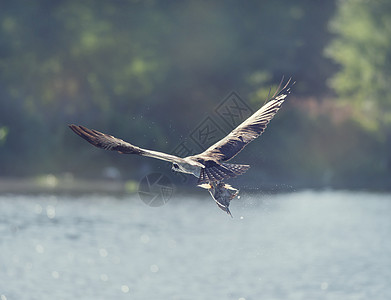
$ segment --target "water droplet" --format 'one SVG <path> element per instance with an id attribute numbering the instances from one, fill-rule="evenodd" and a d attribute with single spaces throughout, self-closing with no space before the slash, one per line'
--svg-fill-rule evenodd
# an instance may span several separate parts
<path id="1" fill-rule="evenodd" d="M 145 244 L 149 242 L 150 240 L 149 236 L 146 234 L 142 234 L 140 238 L 141 242 Z"/>
<path id="2" fill-rule="evenodd" d="M 37 214 L 41 214 L 43 209 L 41 205 L 37 204 L 36 204 L 34 208 L 34 212 Z"/>
<path id="3" fill-rule="evenodd" d="M 44 247 L 42 245 L 38 244 L 35 246 L 35 248 L 36 252 L 42 254 L 44 251 Z"/>
<path id="4" fill-rule="evenodd" d="M 129 287 L 126 285 L 122 285 L 121 287 L 121 291 L 124 293 L 128 293 L 129 291 Z"/>
<path id="5" fill-rule="evenodd" d="M 106 249 L 102 248 L 100 250 L 99 248 L 99 253 L 101 257 L 107 257 L 108 253 L 108 251 Z"/>
<path id="6" fill-rule="evenodd" d="M 154 264 L 150 266 L 150 268 L 151 272 L 155 273 L 159 271 L 159 267 L 156 265 Z"/>
<path id="7" fill-rule="evenodd" d="M 108 275 L 104 274 L 101 274 L 100 277 L 101 280 L 104 281 L 108 281 Z"/>
<path id="8" fill-rule="evenodd" d="M 169 240 L 169 247 L 172 248 L 176 248 L 177 247 L 177 243 L 174 239 L 170 239 L 172 240 Z"/>
<path id="9" fill-rule="evenodd" d="M 51 205 L 48 205 L 46 208 L 46 213 L 48 218 L 51 219 L 55 218 L 56 214 L 55 207 Z"/>

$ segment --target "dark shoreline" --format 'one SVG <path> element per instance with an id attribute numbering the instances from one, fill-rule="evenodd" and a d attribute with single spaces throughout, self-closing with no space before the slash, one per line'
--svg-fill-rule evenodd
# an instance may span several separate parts
<path id="1" fill-rule="evenodd" d="M 67 177 L 57 177 L 53 175 L 41 175 L 43 176 L 18 178 L 12 177 L 0 177 L 0 194 L 90 194 L 94 193 L 99 194 L 131 195 L 138 193 L 139 183 L 135 181 L 129 180 L 93 179 Z M 294 192 L 305 190 L 313 190 L 317 191 L 332 190 L 341 190 L 386 193 L 390 192 L 389 188 L 352 187 L 346 186 L 334 187 L 306 186 L 302 185 L 274 184 L 263 184 L 258 187 L 247 187 L 232 183 L 230 183 L 241 191 L 249 194 L 256 193 L 265 193 L 272 194 Z M 205 192 L 196 185 L 178 185 L 175 187 L 176 193 L 197 194 Z"/>

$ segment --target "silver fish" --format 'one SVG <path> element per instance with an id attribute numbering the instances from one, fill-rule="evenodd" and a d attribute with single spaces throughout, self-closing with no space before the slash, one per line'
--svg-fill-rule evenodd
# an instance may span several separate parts
<path id="1" fill-rule="evenodd" d="M 200 187 L 208 190 L 214 200 L 218 206 L 218 207 L 224 211 L 232 217 L 232 215 L 229 209 L 229 205 L 231 200 L 238 196 L 239 190 L 234 188 L 231 186 L 221 181 L 217 181 L 213 182 L 210 182 L 205 184 L 197 185 Z"/>

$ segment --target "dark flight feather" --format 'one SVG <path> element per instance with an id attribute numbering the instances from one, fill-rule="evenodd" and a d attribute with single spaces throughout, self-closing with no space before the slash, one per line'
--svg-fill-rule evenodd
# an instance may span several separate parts
<path id="1" fill-rule="evenodd" d="M 179 157 L 161 152 L 144 149 L 133 145 L 120 139 L 110 135 L 102 133 L 98 131 L 81 126 L 73 125 L 73 124 L 68 126 L 78 135 L 96 147 L 101 148 L 106 150 L 110 150 L 117 151 L 124 154 L 135 154 L 159 159 L 172 162 L 183 162 L 183 159 Z"/>
<path id="2" fill-rule="evenodd" d="M 93 145 L 99 148 L 116 151 L 126 154 L 135 154 L 142 155 L 143 151 L 142 149 L 113 136 L 99 132 L 99 131 L 89 129 L 85 127 L 81 126 L 73 125 L 73 124 L 68 126 L 78 135 Z"/>
<path id="3" fill-rule="evenodd" d="M 271 97 L 273 98 L 267 102 L 256 112 L 232 131 L 224 138 L 213 145 L 203 152 L 192 157 L 197 159 L 201 162 L 205 160 L 228 161 L 238 154 L 246 145 L 262 134 L 271 120 L 280 108 L 285 99 L 291 90 L 291 86 L 295 83 L 290 84 L 291 80 L 289 79 L 285 86 L 280 90 L 281 83 L 275 94 Z"/>

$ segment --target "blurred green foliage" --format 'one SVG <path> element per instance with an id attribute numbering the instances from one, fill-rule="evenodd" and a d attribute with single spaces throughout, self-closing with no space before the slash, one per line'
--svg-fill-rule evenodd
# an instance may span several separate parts
<path id="1" fill-rule="evenodd" d="M 189 138 L 189 134 L 207 113 L 212 112 L 230 91 L 236 90 L 254 110 L 263 104 L 271 87 L 276 86 L 283 75 L 292 76 L 297 81 L 292 96 L 261 139 L 251 144 L 235 161 L 250 163 L 253 167 L 246 182 L 257 187 L 266 182 L 291 184 L 296 186 L 389 187 L 390 157 L 387 150 L 390 145 L 390 95 L 387 83 L 390 74 L 389 39 L 391 10 L 386 1 L 315 1 L 303 0 L 198 2 L 194 1 L 74 1 L 17 1 L 3 0 L 0 12 L 0 176 L 23 176 L 36 174 L 69 172 L 86 177 L 100 177 L 105 167 L 116 166 L 124 178 L 137 180 L 147 172 L 156 168 L 166 172 L 167 165 L 157 161 L 117 155 L 95 149 L 74 135 L 66 126 L 70 123 L 82 124 L 133 142 L 142 147 L 169 152 L 181 141 Z"/>
<path id="2" fill-rule="evenodd" d="M 332 86 L 341 98 L 347 99 L 351 105 L 356 107 L 360 116 L 361 124 L 376 129 L 384 123 L 391 124 L 391 95 L 390 91 L 391 73 L 391 2 L 384 0 L 371 1 L 357 0 L 348 0 L 341 3 L 337 14 L 330 23 L 330 28 L 337 36 L 326 50 L 326 54 L 343 67 L 330 81 Z"/>

